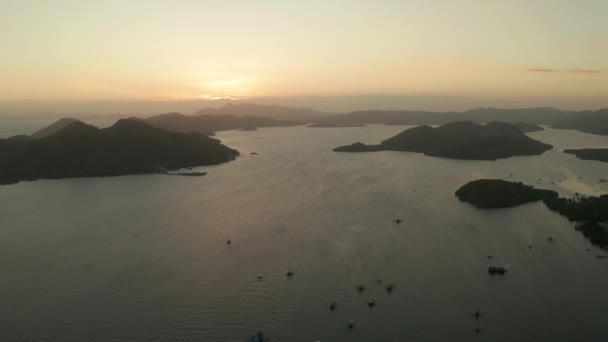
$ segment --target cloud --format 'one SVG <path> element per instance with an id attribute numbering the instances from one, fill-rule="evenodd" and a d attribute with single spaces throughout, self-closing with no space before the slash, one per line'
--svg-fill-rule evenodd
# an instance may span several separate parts
<path id="1" fill-rule="evenodd" d="M 192 96 L 192 98 L 208 100 L 238 100 L 238 98 L 229 96 L 215 96 L 211 94 L 200 94 L 202 95 L 198 95 Z"/>
<path id="2" fill-rule="evenodd" d="M 558 72 L 557 70 L 542 68 L 531 68 L 533 69 L 528 69 L 528 72 L 543 73 L 553 73 Z"/>
<path id="3" fill-rule="evenodd" d="M 597 74 L 602 72 L 600 70 L 588 69 L 571 69 L 573 70 L 568 70 L 569 73 L 584 74 Z"/>
<path id="4" fill-rule="evenodd" d="M 592 69 L 578 69 L 560 70 L 545 68 L 532 68 L 527 70 L 527 72 L 538 73 L 560 73 L 581 74 L 598 74 L 602 72 L 603 71 Z"/>

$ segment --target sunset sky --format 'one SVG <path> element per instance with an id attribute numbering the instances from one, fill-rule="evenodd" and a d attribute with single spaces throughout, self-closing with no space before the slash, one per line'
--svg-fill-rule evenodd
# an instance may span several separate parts
<path id="1" fill-rule="evenodd" d="M 0 0 L 0 103 L 47 101 L 63 102 L 102 101 L 173 101 L 230 97 L 244 99 L 319 96 L 343 96 L 368 95 L 465 97 L 478 99 L 531 97 L 576 100 L 576 106 L 584 107 L 588 98 L 590 107 L 601 105 L 608 96 L 608 0 L 495 0 L 323 1 L 224 1 L 94 0 L 56 1 Z"/>

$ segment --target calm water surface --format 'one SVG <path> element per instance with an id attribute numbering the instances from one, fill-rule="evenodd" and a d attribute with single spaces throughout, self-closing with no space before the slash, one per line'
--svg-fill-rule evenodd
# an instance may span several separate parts
<path id="1" fill-rule="evenodd" d="M 458 201 L 453 194 L 458 187 L 473 179 L 489 177 L 519 180 L 570 195 L 575 191 L 604 194 L 608 188 L 597 181 L 608 176 L 608 164 L 578 160 L 559 151 L 564 148 L 608 147 L 608 138 L 569 131 L 548 130 L 531 135 L 557 148 L 538 157 L 518 157 L 494 162 L 460 161 L 399 152 L 350 154 L 331 152 L 333 147 L 358 141 L 374 144 L 405 129 L 389 125 L 351 128 L 272 128 L 251 132 L 222 132 L 216 137 L 241 151 L 244 156 L 225 165 L 199 168 L 210 173 L 204 177 L 172 177 L 156 175 L 38 181 L 0 187 L 0 341 L 242 341 L 260 329 L 273 341 L 607 341 L 605 312 L 608 302 L 608 261 L 594 257 L 602 252 L 589 244 L 568 221 L 537 202 L 511 209 L 483 211 Z M 506 277 L 489 277 L 485 269 L 491 263 L 509 267 Z M 394 293 L 388 294 L 376 279 L 397 283 Z M 472 312 L 481 309 L 478 336 Z M 349 319 L 357 322 L 353 332 L 345 329 Z M 360 295 L 353 287 L 363 283 L 368 288 Z M 336 311 L 327 310 L 331 299 L 338 301 Z M 378 304 L 370 310 L 365 303 L 372 298 Z M 291 280 L 284 274 L 291 268 L 296 274 Z M 400 226 L 392 221 L 402 217 Z"/>

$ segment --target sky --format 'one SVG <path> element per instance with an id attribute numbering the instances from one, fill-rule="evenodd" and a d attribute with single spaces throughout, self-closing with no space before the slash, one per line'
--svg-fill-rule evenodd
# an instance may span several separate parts
<path id="1" fill-rule="evenodd" d="M 381 99 L 399 99 L 393 106 L 433 107 L 433 99 L 441 99 L 446 106 L 453 106 L 500 105 L 552 105 L 572 109 L 591 109 L 608 106 L 608 0 L 503 0 L 315 1 L 244 1 L 76 0 L 0 0 L 0 109 L 21 106 L 39 108 L 47 104 L 118 103 L 201 101 L 225 99 L 290 103 L 286 98 L 308 107 L 324 107 L 317 99 L 375 98 L 382 105 Z"/>

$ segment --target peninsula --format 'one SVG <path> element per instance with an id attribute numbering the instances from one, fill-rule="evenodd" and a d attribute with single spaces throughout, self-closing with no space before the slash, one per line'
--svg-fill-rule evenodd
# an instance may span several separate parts
<path id="1" fill-rule="evenodd" d="M 527 133 L 542 131 L 545 129 L 539 125 L 535 124 L 531 124 L 526 122 L 523 122 L 519 121 L 521 122 L 516 122 L 514 125 L 519 128 L 522 132 Z"/>
<path id="2" fill-rule="evenodd" d="M 563 153 L 572 154 L 577 157 L 576 158 L 584 160 L 591 160 L 604 162 L 608 162 L 608 149 L 604 148 L 591 148 L 587 149 L 565 149 Z"/>
<path id="3" fill-rule="evenodd" d="M 589 196 L 576 196 L 572 198 L 559 197 L 557 192 L 549 190 L 537 189 L 532 186 L 496 179 L 481 179 L 467 183 L 456 191 L 455 195 L 461 200 L 483 209 L 512 207 L 526 203 L 537 201 L 543 201 L 546 207 L 576 223 L 576 229 L 580 231 L 594 244 L 604 248 L 608 248 L 608 232 L 605 227 L 608 220 L 608 194 L 597 197 Z"/>

